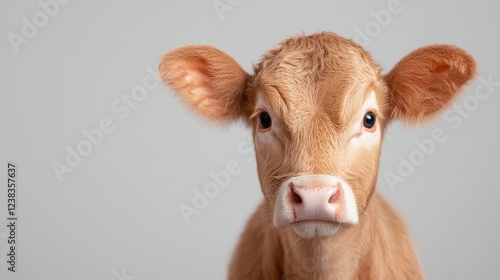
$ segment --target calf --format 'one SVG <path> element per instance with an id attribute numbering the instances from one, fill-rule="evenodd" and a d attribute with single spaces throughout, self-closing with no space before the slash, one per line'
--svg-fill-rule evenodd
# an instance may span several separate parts
<path id="1" fill-rule="evenodd" d="M 389 73 L 382 75 L 380 68 L 366 51 L 354 42 L 331 33 L 319 33 L 308 36 L 297 36 L 283 41 L 277 48 L 266 53 L 261 61 L 255 66 L 253 75 L 248 74 L 230 56 L 213 47 L 196 45 L 180 47 L 166 54 L 158 67 L 163 79 L 193 111 L 214 122 L 225 123 L 242 120 L 252 129 L 260 184 L 265 198 L 249 221 L 234 254 L 229 270 L 229 279 L 423 279 L 421 268 L 403 220 L 375 189 L 378 171 L 382 137 L 391 120 L 398 119 L 408 123 L 421 123 L 440 112 L 476 73 L 475 60 L 463 50 L 449 45 L 432 45 L 415 50 L 403 58 Z"/>

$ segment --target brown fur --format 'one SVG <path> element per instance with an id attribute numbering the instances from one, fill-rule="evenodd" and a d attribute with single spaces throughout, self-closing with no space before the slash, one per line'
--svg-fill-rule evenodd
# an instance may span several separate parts
<path id="1" fill-rule="evenodd" d="M 379 67 L 365 50 L 353 42 L 331 33 L 321 33 L 308 36 L 298 36 L 285 40 L 277 49 L 269 51 L 254 68 L 254 75 L 249 75 L 228 55 L 212 47 L 204 46 L 188 46 L 179 48 L 165 55 L 160 65 L 160 71 L 163 78 L 193 110 L 215 121 L 233 121 L 241 117 L 253 130 L 259 178 L 265 199 L 249 221 L 234 255 L 229 272 L 230 279 L 423 279 L 421 268 L 403 221 L 375 190 L 379 164 L 381 141 L 385 127 L 394 117 L 413 123 L 421 122 L 440 111 L 476 73 L 475 61 L 465 51 L 448 45 L 436 45 L 418 49 L 402 59 L 387 75 L 383 76 Z M 288 226 L 275 228 L 272 221 L 277 192 L 281 183 L 290 177 L 305 174 L 331 174 L 342 178 L 352 186 L 361 220 L 357 226 L 343 226 L 334 236 L 308 239 L 300 237 Z M 379 108 L 376 114 L 378 127 L 362 133 L 380 132 L 378 142 L 372 145 L 352 146 L 349 127 L 356 126 L 360 107 L 370 92 L 374 92 Z M 259 127 L 258 117 L 261 110 L 267 110 L 272 117 L 271 143 L 264 143 L 259 137 L 265 132 Z M 264 109 L 256 106 L 259 97 L 267 103 Z"/>

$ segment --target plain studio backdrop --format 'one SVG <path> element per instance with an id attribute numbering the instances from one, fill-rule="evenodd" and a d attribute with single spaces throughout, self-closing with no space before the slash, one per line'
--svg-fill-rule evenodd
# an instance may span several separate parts
<path id="1" fill-rule="evenodd" d="M 17 164 L 15 274 L 7 269 L 12 265 L 3 260 L 0 266 L 0 279 L 137 279 L 224 279 L 233 250 L 247 220 L 262 198 L 251 150 L 250 133 L 241 123 L 220 129 L 193 115 L 158 79 L 156 69 L 162 55 L 176 47 L 188 44 L 214 45 L 233 56 L 249 73 L 262 54 L 289 36 L 330 30 L 364 45 L 386 72 L 403 56 L 416 48 L 435 43 L 453 44 L 465 49 L 475 57 L 479 66 L 479 75 L 454 102 L 449 111 L 424 127 L 407 127 L 395 121 L 388 129 L 384 140 L 377 187 L 406 220 L 428 279 L 497 279 L 500 262 L 500 184 L 498 178 L 500 171 L 500 76 L 499 3 L 492 1 L 417 1 L 404 0 L 358 1 L 247 1 L 240 0 L 171 1 L 3 1 L 1 10 L 0 119 L 0 183 L 0 251 L 2 260 L 8 259 L 11 233 L 7 226 L 7 162 L 12 161 Z M 227 172 L 228 166 L 236 169 L 226 182 L 218 182 L 212 175 Z M 205 201 L 197 197 L 211 184 L 212 189 Z M 181 214 L 180 207 L 194 213 L 186 218 Z M 441 134 L 438 142 L 432 138 L 435 133 Z"/>

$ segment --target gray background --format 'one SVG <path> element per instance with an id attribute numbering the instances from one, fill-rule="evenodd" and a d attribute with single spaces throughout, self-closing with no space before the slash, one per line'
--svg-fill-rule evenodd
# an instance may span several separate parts
<path id="1" fill-rule="evenodd" d="M 264 52 L 289 36 L 303 32 L 332 31 L 349 38 L 354 37 L 356 28 L 364 29 L 375 19 L 371 13 L 386 9 L 388 1 L 243 1 L 219 17 L 211 1 L 74 1 L 59 6 L 59 10 L 16 54 L 8 38 L 9 31 L 20 35 L 24 17 L 29 19 L 42 9 L 36 1 L 4 1 L 0 13 L 0 80 L 0 127 L 2 135 L 0 139 L 0 183 L 0 225 L 6 223 L 6 161 L 18 162 L 18 273 L 7 273 L 5 261 L 7 227 L 0 226 L 0 279 L 132 279 L 219 279 L 223 279 L 234 247 L 246 221 L 262 197 L 257 180 L 255 162 L 237 150 L 239 144 L 247 142 L 250 134 L 240 123 L 224 129 L 215 127 L 195 117 L 162 84 L 147 92 L 147 97 L 123 119 L 111 110 L 111 104 L 122 95 L 130 95 L 148 74 L 147 67 L 155 69 L 163 53 L 184 44 L 210 44 L 230 53 L 248 72 Z M 394 122 L 387 132 L 383 147 L 378 188 L 406 218 L 428 279 L 497 279 L 500 262 L 499 175 L 500 168 L 499 87 L 485 100 L 480 100 L 458 126 L 440 117 L 425 127 L 407 127 Z M 411 50 L 431 43 L 450 43 L 466 49 L 477 59 L 481 76 L 499 82 L 499 4 L 493 1 L 418 1 L 400 0 L 402 10 L 377 32 L 366 47 L 386 71 Z M 192 204 L 193 191 L 212 181 L 209 172 L 222 170 L 233 159 L 243 170 L 197 215 L 186 225 L 178 209 L 181 203 Z M 50 165 L 55 161 L 65 163 L 66 146 L 74 148 L 85 138 L 81 131 L 95 129 L 104 118 L 109 118 L 115 127 L 72 172 L 64 174 L 60 183 Z M 390 187 L 383 174 L 397 172 L 401 157 L 406 158 L 417 149 L 415 139 L 429 138 L 435 128 L 443 129 L 447 137 L 404 182 Z M 454 102 L 460 106 L 481 84 L 476 78 Z"/>

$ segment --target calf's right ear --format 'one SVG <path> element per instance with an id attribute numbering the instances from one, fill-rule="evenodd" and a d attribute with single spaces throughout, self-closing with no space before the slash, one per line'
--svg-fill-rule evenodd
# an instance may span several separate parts
<path id="1" fill-rule="evenodd" d="M 225 53 L 213 47 L 197 45 L 179 47 L 164 55 L 159 67 L 160 76 L 192 110 L 209 119 L 218 122 L 226 122 L 238 119 L 243 115 L 243 109 L 245 98 L 245 89 L 249 76 L 240 66 L 235 60 Z"/>

